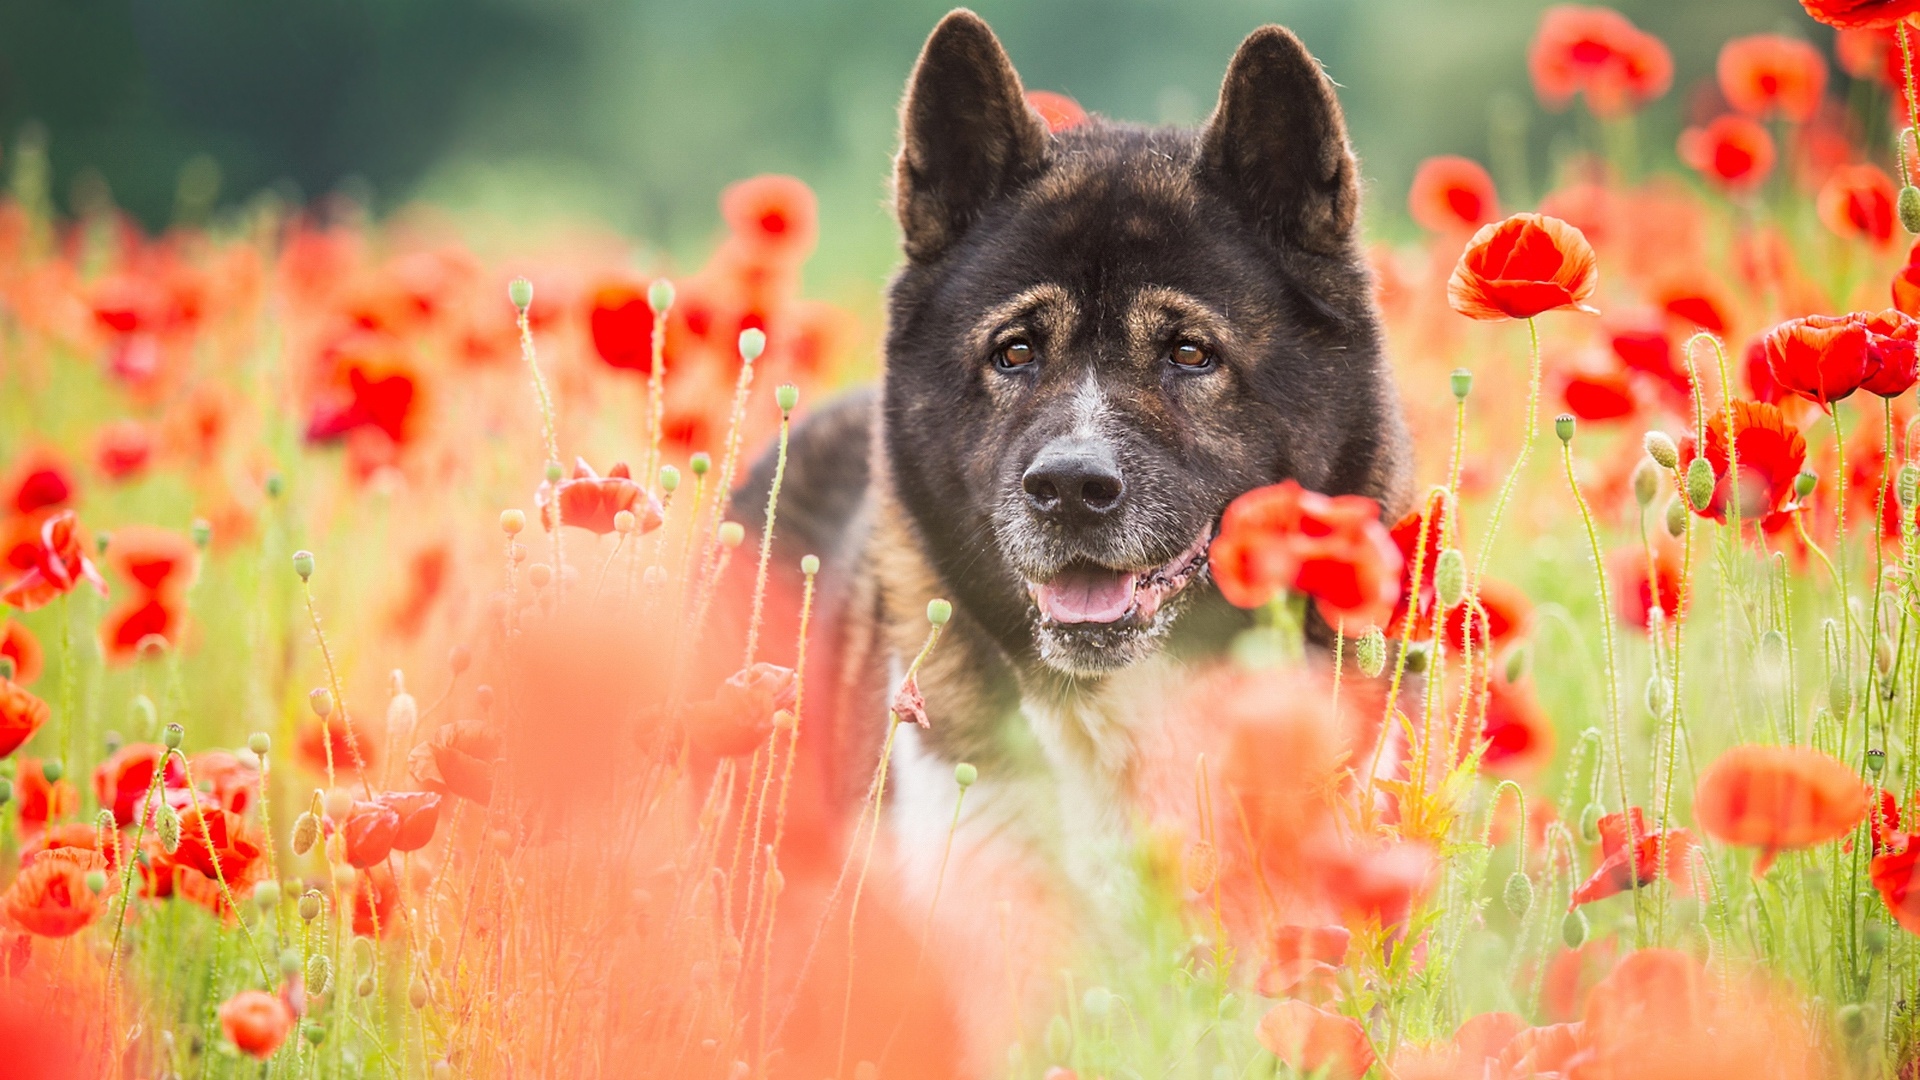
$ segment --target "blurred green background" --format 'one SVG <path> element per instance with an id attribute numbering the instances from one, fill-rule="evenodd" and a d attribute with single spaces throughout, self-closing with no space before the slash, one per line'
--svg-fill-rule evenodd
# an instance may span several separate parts
<path id="1" fill-rule="evenodd" d="M 814 288 L 873 281 L 895 258 L 883 192 L 901 86 L 923 37 L 949 4 L 943 0 L 0 0 L 0 130 L 10 138 L 31 122 L 48 135 L 58 197 L 66 204 L 105 183 L 115 201 L 156 227 L 173 217 L 182 168 L 202 154 L 218 164 L 221 202 L 232 203 L 275 184 L 297 198 L 345 189 L 384 211 L 415 197 L 530 224 L 574 217 L 602 221 L 689 257 L 705 246 L 718 222 L 714 196 L 727 181 L 761 171 L 793 172 L 820 192 L 823 224 Z M 1525 51 L 1545 2 L 1515 0 L 979 0 L 1030 86 L 1067 92 L 1098 113 L 1141 122 L 1192 122 L 1207 114 L 1236 41 L 1261 22 L 1283 22 L 1300 33 L 1339 83 L 1368 176 L 1376 231 L 1404 229 L 1403 191 L 1420 158 L 1446 151 L 1488 160 L 1492 131 L 1524 132 L 1527 162 L 1494 162 L 1509 203 L 1535 192 L 1576 117 L 1540 113 L 1526 77 Z M 1670 44 L 1677 65 L 1674 91 L 1641 118 L 1649 145 L 1670 149 L 1684 102 L 1710 72 L 1719 44 L 1733 34 L 1775 29 L 1831 42 L 1792 0 L 1630 0 L 1615 5 Z"/>

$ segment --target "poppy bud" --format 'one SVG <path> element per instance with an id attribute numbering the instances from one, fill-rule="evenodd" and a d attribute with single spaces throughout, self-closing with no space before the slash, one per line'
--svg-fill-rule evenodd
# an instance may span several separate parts
<path id="1" fill-rule="evenodd" d="M 318 1023 L 310 1022 L 303 1026 L 302 1032 L 303 1036 L 310 1045 L 317 1046 L 324 1042 L 327 1033 L 325 1027 Z"/>
<path id="2" fill-rule="evenodd" d="M 301 919 L 310 922 L 318 918 L 322 910 L 322 896 L 316 889 L 308 889 L 300 898 L 298 909 Z"/>
<path id="3" fill-rule="evenodd" d="M 111 534 L 106 531 L 102 531 L 95 537 L 95 543 L 97 552 L 102 555 L 106 554 L 111 544 Z"/>
<path id="4" fill-rule="evenodd" d="M 818 574 L 820 567 L 820 560 L 817 555 L 809 554 L 802 558 L 800 565 L 804 575 L 811 577 Z"/>
<path id="5" fill-rule="evenodd" d="M 307 960 L 306 980 L 308 992 L 314 995 L 320 995 L 326 993 L 332 974 L 332 966 L 329 958 L 323 953 L 316 953 Z"/>
<path id="6" fill-rule="evenodd" d="M 163 730 L 161 740 L 164 746 L 170 749 L 177 749 L 182 745 L 184 738 L 184 728 L 178 722 L 167 724 Z"/>
<path id="7" fill-rule="evenodd" d="M 1632 478 L 1634 495 L 1638 505 L 1643 509 L 1649 506 L 1657 496 L 1659 487 L 1659 468 L 1651 458 L 1643 458 L 1635 468 Z"/>
<path id="8" fill-rule="evenodd" d="M 1428 646 L 1424 643 L 1413 643 L 1406 648 L 1404 655 L 1404 669 L 1409 674 L 1420 674 L 1426 670 L 1428 658 Z"/>
<path id="9" fill-rule="evenodd" d="M 681 479 L 680 471 L 677 467 L 670 465 L 663 465 L 659 471 L 659 483 L 663 492 L 671 493 L 678 489 Z"/>
<path id="10" fill-rule="evenodd" d="M 494 699 L 494 689 L 489 685 L 483 684 L 475 687 L 475 695 L 476 703 L 483 714 L 490 714 Z"/>
<path id="11" fill-rule="evenodd" d="M 1809 470 L 1803 470 L 1795 476 L 1794 487 L 1796 498 L 1803 500 L 1810 496 L 1816 487 L 1818 478 L 1816 474 Z"/>
<path id="12" fill-rule="evenodd" d="M 1103 1016 L 1111 1009 L 1113 1001 L 1113 995 L 1109 988 L 1097 985 L 1088 989 L 1083 996 L 1083 1010 L 1089 1015 L 1097 1018 Z"/>
<path id="13" fill-rule="evenodd" d="M 794 384 L 786 383 L 777 387 L 775 393 L 776 403 L 783 413 L 791 413 L 797 405 L 800 390 Z"/>
<path id="14" fill-rule="evenodd" d="M 1457 401 L 1464 401 L 1471 389 L 1473 378 L 1472 373 L 1466 368 L 1456 368 L 1450 375 L 1450 385 L 1453 395 Z"/>
<path id="15" fill-rule="evenodd" d="M 353 802 L 351 794 L 343 789 L 334 789 L 325 796 L 324 805 L 326 816 L 336 823 L 344 822 L 351 811 Z"/>
<path id="16" fill-rule="evenodd" d="M 614 528 L 617 533 L 624 535 L 632 533 L 636 527 L 637 519 L 632 511 L 623 509 L 615 513 L 613 520 Z"/>
<path id="17" fill-rule="evenodd" d="M 16 670 L 13 658 L 5 656 L 0 656 L 0 679 L 10 680 L 14 677 Z"/>
<path id="18" fill-rule="evenodd" d="M 1589 924 L 1584 912 L 1576 907 L 1567 913 L 1562 922 L 1562 938 L 1568 949 L 1577 949 L 1586 943 L 1589 932 Z"/>
<path id="19" fill-rule="evenodd" d="M 1576 422 L 1574 416 L 1568 412 L 1557 415 L 1554 421 L 1554 428 L 1557 436 L 1563 444 L 1569 444 L 1574 435 Z"/>
<path id="20" fill-rule="evenodd" d="M 324 687 L 317 687 L 310 691 L 309 698 L 310 706 L 315 715 L 323 719 L 327 718 L 333 710 L 334 700 L 330 691 Z"/>
<path id="21" fill-rule="evenodd" d="M 1865 925 L 1863 937 L 1865 945 L 1869 953 L 1877 955 L 1883 953 L 1886 949 L 1888 941 L 1888 933 L 1884 924 L 1876 920 L 1869 920 Z"/>
<path id="22" fill-rule="evenodd" d="M 1439 554 L 1435 568 L 1436 595 L 1443 610 L 1449 610 L 1459 605 L 1464 598 L 1466 586 L 1466 571 L 1464 553 L 1457 548 L 1450 547 Z"/>
<path id="23" fill-rule="evenodd" d="M 294 570 L 304 583 L 309 579 L 314 569 L 314 556 L 310 551 L 300 550 L 291 557 Z"/>
<path id="24" fill-rule="evenodd" d="M 1508 683 L 1517 683 L 1527 672 L 1529 661 L 1529 654 L 1525 645 L 1516 645 L 1507 652 L 1503 672 Z"/>
<path id="25" fill-rule="evenodd" d="M 1850 1003 L 1841 1007 L 1836 1013 L 1836 1020 L 1842 1033 L 1849 1039 L 1856 1039 L 1866 1032 L 1867 1018 L 1861 1005 L 1857 1003 Z M 1906 203 L 1904 193 L 1916 190 L 1911 187 L 1904 189 L 1902 202 L 1903 214 Z M 1920 232 L 1920 228 L 1914 228 L 1909 231 Z"/>
<path id="26" fill-rule="evenodd" d="M 1920 500 L 1920 467 L 1910 463 L 1901 467 L 1897 475 L 1896 491 L 1898 500 L 1901 506 L 1910 509 Z"/>
<path id="27" fill-rule="evenodd" d="M 1903 227 L 1910 233 L 1920 234 L 1920 189 L 1908 184 L 1899 191 L 1897 202 L 1898 215 Z"/>
<path id="28" fill-rule="evenodd" d="M 1364 676 L 1371 678 L 1378 676 L 1384 668 L 1386 652 L 1386 644 L 1384 635 L 1378 627 L 1370 627 L 1366 633 L 1360 638 L 1357 647 L 1357 657 L 1359 669 Z"/>
<path id="29" fill-rule="evenodd" d="M 87 872 L 84 877 L 84 881 L 88 890 L 97 895 L 103 892 L 107 885 L 107 877 L 103 871 L 96 869 Z"/>
<path id="30" fill-rule="evenodd" d="M 949 601 L 937 598 L 928 602 L 926 613 L 929 623 L 934 626 L 944 626 L 950 621 L 952 614 L 952 606 Z"/>
<path id="31" fill-rule="evenodd" d="M 766 346 L 766 336 L 763 330 L 750 327 L 741 331 L 738 338 L 738 350 L 743 360 L 750 363 L 758 359 L 763 353 Z"/>
<path id="32" fill-rule="evenodd" d="M 195 518 L 190 525 L 190 534 L 193 542 L 197 548 L 204 550 L 209 546 L 212 536 L 212 527 L 210 522 L 201 518 Z"/>
<path id="33" fill-rule="evenodd" d="M 41 769 L 44 779 L 50 784 L 57 783 L 64 774 L 64 766 L 61 760 L 53 759 L 42 763 Z"/>
<path id="34" fill-rule="evenodd" d="M 508 289 L 508 295 L 511 303 L 518 309 L 524 312 L 530 307 L 533 296 L 533 287 L 530 281 L 524 277 L 516 277 L 509 282 Z"/>
<path id="35" fill-rule="evenodd" d="M 298 951 L 288 948 L 281 951 L 278 957 L 278 964 L 283 974 L 292 975 L 300 972 L 302 961 Z"/>
<path id="36" fill-rule="evenodd" d="M 279 882 L 270 880 L 262 882 L 255 886 L 253 897 L 254 902 L 263 910 L 270 910 L 276 907 L 280 901 L 281 895 Z"/>
<path id="37" fill-rule="evenodd" d="M 507 536 L 514 536 L 523 531 L 526 525 L 526 516 L 523 510 L 511 508 L 501 512 L 499 519 L 500 528 Z"/>
<path id="38" fill-rule="evenodd" d="M 284 491 L 284 479 L 279 473 L 271 473 L 265 478 L 264 489 L 269 498 L 277 499 Z"/>
<path id="39" fill-rule="evenodd" d="M 412 731 L 416 725 L 418 717 L 417 701 L 410 693 L 402 692 L 395 695 L 390 702 L 385 716 L 389 737 L 396 741 L 403 741 Z"/>
<path id="40" fill-rule="evenodd" d="M 450 1063 L 444 1060 L 435 1062 L 432 1069 L 432 1080 L 453 1080 L 456 1074 Z"/>
<path id="41" fill-rule="evenodd" d="M 0 807 L 11 801 L 12 795 L 12 779 L 0 775 Z"/>
<path id="42" fill-rule="evenodd" d="M 1666 529 L 1670 536 L 1678 538 L 1685 534 L 1687 526 L 1687 509 L 1681 497 L 1677 495 L 1669 500 L 1664 515 L 1664 522 Z"/>
<path id="43" fill-rule="evenodd" d="M 269 752 L 271 744 L 270 736 L 264 732 L 255 732 L 249 736 L 247 745 L 249 750 L 257 756 L 263 757 Z"/>
<path id="44" fill-rule="evenodd" d="M 701 477 L 711 470 L 711 456 L 705 452 L 698 452 L 691 456 L 689 466 L 697 478 Z"/>
<path id="45" fill-rule="evenodd" d="M 967 762 L 961 762 L 956 765 L 954 773 L 955 782 L 963 790 L 969 788 L 977 781 L 978 772 L 975 766 Z"/>
<path id="46" fill-rule="evenodd" d="M 462 674 L 471 666 L 471 651 L 466 645 L 454 645 L 450 651 L 449 656 L 449 668 L 455 676 Z"/>
<path id="47" fill-rule="evenodd" d="M 319 835 L 319 824 L 317 818 L 310 812 L 303 812 L 296 820 L 291 839 L 291 847 L 295 855 L 303 856 L 313 849 Z"/>
<path id="48" fill-rule="evenodd" d="M 1691 507 L 1697 511 L 1705 512 L 1711 503 L 1715 485 L 1715 476 L 1711 463 L 1704 457 L 1696 457 L 1689 464 L 1686 474 L 1686 491 Z"/>
<path id="49" fill-rule="evenodd" d="M 1830 679 L 1828 689 L 1829 708 L 1837 720 L 1843 723 L 1849 718 L 1852 701 L 1852 691 L 1849 677 L 1845 671 L 1834 672 Z"/>
<path id="50" fill-rule="evenodd" d="M 1663 432 L 1656 430 L 1649 430 L 1643 438 L 1643 446 L 1648 456 L 1661 468 L 1672 469 L 1678 465 L 1678 449 L 1672 438 Z"/>
<path id="51" fill-rule="evenodd" d="M 1204 893 L 1212 887 L 1217 874 L 1219 861 L 1217 852 L 1212 844 L 1203 839 L 1188 846 L 1183 862 L 1184 877 L 1187 888 L 1194 893 Z"/>
<path id="52" fill-rule="evenodd" d="M 530 584 L 536 589 L 543 589 L 552 581 L 552 569 L 547 563 L 536 563 L 529 567 L 528 575 Z"/>
<path id="53" fill-rule="evenodd" d="M 416 975 L 409 984 L 408 993 L 409 1004 L 416 1010 L 424 1008 L 429 1000 L 429 990 L 424 980 Z"/>
<path id="54" fill-rule="evenodd" d="M 360 978 L 356 985 L 356 994 L 360 997 L 367 997 L 371 995 L 375 988 L 375 982 L 371 975 L 365 975 Z"/>
<path id="55" fill-rule="evenodd" d="M 740 522 L 726 521 L 721 524 L 718 533 L 718 538 L 721 545 L 729 549 L 736 549 L 744 542 L 744 527 Z"/>
<path id="56" fill-rule="evenodd" d="M 1603 815 L 1603 809 L 1596 803 L 1589 803 L 1583 810 L 1579 823 L 1580 834 L 1585 842 L 1589 844 L 1597 843 L 1599 837 L 1598 823 Z"/>
<path id="57" fill-rule="evenodd" d="M 784 731 L 791 731 L 795 725 L 796 721 L 795 714 L 788 710 L 782 709 L 774 712 L 773 721 L 775 728 Z"/>
<path id="58" fill-rule="evenodd" d="M 659 278 L 650 283 L 647 292 L 647 302 L 653 313 L 657 316 L 665 315 L 674 304 L 676 292 L 675 287 L 669 279 Z"/>
<path id="59" fill-rule="evenodd" d="M 1503 899 L 1508 910 L 1516 918 L 1524 918 L 1531 906 L 1533 895 L 1533 888 L 1530 878 L 1523 872 L 1517 870 L 1509 876 L 1503 891 Z"/>
<path id="60" fill-rule="evenodd" d="M 1877 775 L 1884 770 L 1886 757 L 1884 750 L 1876 748 L 1866 750 L 1866 765 L 1869 771 Z"/>
<path id="61" fill-rule="evenodd" d="M 1658 674 L 1649 677 L 1645 689 L 1644 699 L 1647 710 L 1650 715 L 1657 718 L 1666 715 L 1670 701 L 1669 686 Z"/>
<path id="62" fill-rule="evenodd" d="M 549 460 L 545 466 L 544 475 L 548 483 L 553 484 L 560 483 L 564 475 L 563 469 L 559 461 Z"/>
<path id="63" fill-rule="evenodd" d="M 164 853 L 171 854 L 178 850 L 181 840 L 181 821 L 176 810 L 163 800 L 160 803 L 155 815 L 156 833 Z"/>

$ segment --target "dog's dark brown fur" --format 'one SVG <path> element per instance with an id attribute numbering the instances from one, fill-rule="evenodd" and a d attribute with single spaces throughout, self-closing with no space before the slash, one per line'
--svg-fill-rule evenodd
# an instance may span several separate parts
<path id="1" fill-rule="evenodd" d="M 1404 499 L 1408 445 L 1385 358 L 1369 272 L 1357 236 L 1357 171 L 1331 84 L 1299 41 L 1279 26 L 1256 30 L 1232 59 L 1214 115 L 1200 130 L 1146 129 L 1097 119 L 1054 135 L 1025 103 L 1019 79 L 991 30 L 971 12 L 955 11 L 930 36 L 908 86 L 893 187 L 907 262 L 891 285 L 882 386 L 816 411 L 795 433 L 776 537 L 784 551 L 822 555 L 824 583 L 838 582 L 840 717 L 865 719 L 844 750 L 870 763 L 887 685 L 924 640 L 928 599 L 952 599 L 954 621 L 921 679 L 934 725 L 923 741 L 931 753 L 993 769 L 1032 744 L 1022 708 L 1095 695 L 1122 671 L 1155 657 L 1218 650 L 1245 621 L 1201 576 L 1152 615 L 1096 625 L 1042 619 L 1032 584 L 1081 569 L 1152 573 L 1203 540 L 1234 495 L 1290 476 L 1315 491 L 1368 494 L 1394 512 Z M 1063 515 L 1033 479 L 1037 459 L 1065 454 L 1112 480 L 1078 516 Z M 770 471 L 764 461 L 735 504 L 748 511 L 763 504 Z M 1183 366 L 1172 359 L 1183 344 L 1205 364 Z"/>

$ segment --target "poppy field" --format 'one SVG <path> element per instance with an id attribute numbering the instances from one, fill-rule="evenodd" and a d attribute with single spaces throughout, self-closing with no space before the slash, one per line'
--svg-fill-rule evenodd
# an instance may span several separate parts
<path id="1" fill-rule="evenodd" d="M 1187 661 L 1177 707 L 1135 746 L 1110 888 L 1091 900 L 995 850 L 971 825 L 1000 813 L 990 768 L 961 761 L 937 806 L 896 799 L 896 734 L 935 723 L 917 683 L 955 609 L 938 599 L 893 668 L 891 706 L 873 717 L 826 716 L 848 568 L 778 546 L 793 425 L 879 373 L 876 325 L 802 288 L 819 229 L 813 192 L 792 176 L 751 176 L 715 193 L 725 225 L 701 264 L 682 267 L 610 233 L 502 246 L 429 209 L 373 220 L 349 202 L 255 200 L 203 224 L 152 234 L 107 204 L 70 217 L 52 209 L 46 147 L 27 136 L 5 147 L 0 214 L 0 1077 L 145 1077 L 1266 1078 L 1920 1078 L 1920 93 L 1920 2 L 1808 0 L 1794 29 L 1727 40 L 1675 139 L 1635 120 L 1677 81 L 1666 43 L 1606 7 L 1548 8 L 1524 57 L 1541 109 L 1576 114 L 1579 133 L 1524 200 L 1469 157 L 1429 158 L 1401 198 L 1419 234 L 1371 247 L 1378 300 L 1418 460 L 1405 507 L 1278 482 L 1234 499 L 1211 536 L 1204 582 L 1247 616 L 1229 655 Z M 1033 89 L 1028 101 L 1054 131 L 1090 120 L 1071 97 Z M 736 500 L 759 462 L 771 492 Z"/>

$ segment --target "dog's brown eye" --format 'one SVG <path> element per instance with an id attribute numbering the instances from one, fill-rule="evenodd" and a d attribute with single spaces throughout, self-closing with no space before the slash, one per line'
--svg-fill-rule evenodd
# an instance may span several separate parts
<path id="1" fill-rule="evenodd" d="M 1210 364 L 1213 359 L 1212 355 L 1204 346 L 1191 342 L 1181 342 L 1174 347 L 1169 358 L 1176 365 L 1188 368 L 1202 368 Z"/>
<path id="2" fill-rule="evenodd" d="M 1029 343 L 1022 341 L 1014 341 L 1003 346 L 995 358 L 998 365 L 1004 368 L 1021 368 L 1031 363 L 1034 357 L 1033 349 Z"/>

